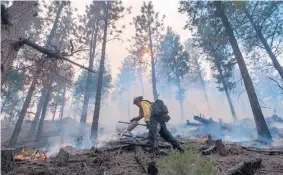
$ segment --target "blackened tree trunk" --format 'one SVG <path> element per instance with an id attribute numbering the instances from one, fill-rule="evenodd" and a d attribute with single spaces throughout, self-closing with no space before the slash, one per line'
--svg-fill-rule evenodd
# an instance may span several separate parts
<path id="1" fill-rule="evenodd" d="M 90 92 L 91 78 L 93 73 L 92 72 L 88 72 L 86 86 L 84 97 L 82 112 L 81 118 L 80 121 L 80 126 L 82 130 L 85 126 L 87 118 L 87 113 L 89 100 Z M 97 42 L 98 30 L 98 23 L 99 21 L 98 18 L 92 33 L 92 37 L 90 45 L 90 54 L 89 65 L 89 69 L 93 70 L 94 57 L 95 55 Z"/>
<path id="2" fill-rule="evenodd" d="M 2 113 L 5 107 L 7 102 L 10 97 L 11 89 L 9 89 L 6 97 L 3 103 L 2 104 L 1 109 L 1 113 Z"/>
<path id="3" fill-rule="evenodd" d="M 209 112 L 209 115 L 212 115 L 212 112 L 208 97 L 206 88 L 204 80 L 202 75 L 201 72 L 200 66 L 198 61 L 196 60 L 198 59 L 195 59 L 195 63 L 197 67 L 198 73 L 198 75 L 200 79 L 201 84 L 204 94 L 205 100 L 206 100 Z"/>
<path id="4" fill-rule="evenodd" d="M 38 121 L 40 117 L 45 99 L 46 95 L 46 87 L 43 87 L 41 91 L 41 95 L 40 100 L 38 104 L 36 114 L 33 122 L 30 128 L 28 136 L 30 137 L 30 138 L 34 136 L 36 130 L 37 124 L 38 126 Z M 51 44 L 54 37 L 56 31 L 58 27 L 58 22 L 63 8 L 65 4 L 65 2 L 61 2 L 61 3 L 57 12 L 56 15 L 53 25 L 46 42 L 45 45 L 46 48 L 50 47 L 50 43 Z M 43 60 L 43 55 L 42 58 Z"/>
<path id="5" fill-rule="evenodd" d="M 65 98 L 66 94 L 66 90 L 67 86 L 65 81 L 64 85 L 64 89 L 62 97 L 63 98 L 61 107 L 60 112 L 60 122 L 62 119 L 64 114 L 65 100 L 66 96 Z"/>
<path id="6" fill-rule="evenodd" d="M 227 85 L 226 79 L 225 78 L 223 74 L 222 67 L 221 69 L 220 61 L 218 60 L 216 60 L 216 66 L 220 76 L 221 82 L 223 86 L 227 99 L 230 109 L 234 122 L 235 120 L 236 122 L 237 118 L 233 103 L 232 103 L 229 92 Z M 216 56 L 215 59 L 220 59 L 216 57 L 218 56 Z"/>
<path id="7" fill-rule="evenodd" d="M 101 96 L 102 92 L 103 76 L 104 71 L 105 67 L 104 68 L 105 57 L 106 47 L 107 37 L 108 19 L 108 12 L 110 7 L 110 3 L 108 0 L 106 6 L 105 10 L 104 29 L 103 41 L 102 46 L 102 52 L 99 69 L 98 76 L 97 88 L 95 100 L 95 107 L 93 116 L 93 120 L 91 130 L 90 141 L 91 139 L 92 143 L 95 143 L 97 139 L 98 129 L 98 125 L 100 109 Z"/>
<path id="8" fill-rule="evenodd" d="M 150 24 L 149 26 L 149 35 L 150 47 L 151 55 L 150 53 L 151 57 L 151 63 L 152 71 L 151 69 L 152 78 L 152 82 L 153 94 L 154 100 L 155 102 L 158 98 L 158 96 L 156 84 L 156 77 L 155 66 L 155 62 L 153 52 L 152 36 Z"/>
<path id="9" fill-rule="evenodd" d="M 50 75 L 50 80 L 48 84 L 47 91 L 45 99 L 43 106 L 41 117 L 40 119 L 38 128 L 36 136 L 36 141 L 39 142 L 41 138 L 42 134 L 42 131 L 43 127 L 46 114 L 48 105 L 49 103 L 52 91 L 52 87 L 53 81 L 54 81 L 56 76 L 55 77 L 55 73 L 52 73 L 51 77 Z"/>
<path id="10" fill-rule="evenodd" d="M 144 91 L 143 78 L 143 74 L 142 76 L 143 70 L 141 66 L 138 68 L 138 74 L 140 75 L 138 75 L 141 87 L 142 96 L 144 96 Z"/>
<path id="11" fill-rule="evenodd" d="M 21 130 L 21 129 L 24 119 L 26 112 L 30 104 L 33 92 L 34 92 L 36 84 L 37 84 L 37 77 L 40 71 L 39 64 L 38 66 L 37 64 L 35 73 L 33 79 L 33 80 L 30 86 L 27 96 L 25 100 L 22 108 L 18 119 L 14 129 L 13 133 L 9 142 L 9 147 L 15 147 L 17 140 L 18 137 Z"/>
<path id="12" fill-rule="evenodd" d="M 58 106 L 56 103 L 55 107 L 52 119 L 52 123 L 54 121 L 57 109 L 57 105 Z"/>
<path id="13" fill-rule="evenodd" d="M 7 74 L 13 63 L 14 59 L 15 59 L 20 48 L 20 46 L 18 43 L 19 39 L 25 35 L 25 32 L 32 21 L 34 16 L 37 14 L 37 9 L 38 1 L 14 1 L 11 7 L 8 8 L 6 12 L 2 12 L 8 15 L 8 24 L 3 24 L 2 13 L 1 11 L 1 82 L 3 86 L 3 84 L 6 78 Z"/>
<path id="14" fill-rule="evenodd" d="M 229 21 L 224 11 L 224 9 L 221 1 L 215 1 L 216 10 L 218 14 L 221 19 L 224 26 L 227 34 L 236 59 L 242 76 L 249 99 L 250 103 L 253 113 L 257 129 L 259 139 L 262 140 L 268 140 L 268 141 L 272 140 L 272 137 L 265 121 L 263 114 L 261 110 L 255 90 L 250 76 L 247 69 L 246 65 L 234 34 L 233 30 Z"/>
<path id="15" fill-rule="evenodd" d="M 257 26 L 253 20 L 253 19 L 249 13 L 245 8 L 244 10 L 246 15 L 253 27 L 255 31 L 257 36 L 263 45 L 270 58 L 272 61 L 273 65 L 278 72 L 282 80 L 283 80 L 283 69 L 279 62 L 278 61 L 274 53 L 273 53 L 271 48 L 264 37 L 261 30 L 259 26 Z"/>
<path id="16" fill-rule="evenodd" d="M 178 86 L 178 93 L 177 91 L 178 94 L 177 95 L 180 107 L 181 120 L 183 121 L 184 119 L 184 114 L 183 103 L 184 99 L 182 95 L 182 89 L 179 81 Z"/>
<path id="17" fill-rule="evenodd" d="M 36 128 L 38 124 L 38 123 L 41 113 L 43 105 L 43 104 L 45 100 L 46 93 L 45 88 L 42 88 L 41 92 L 41 96 L 38 104 L 37 109 L 34 120 L 33 121 L 30 128 L 28 135 L 29 138 L 32 138 L 35 134 Z"/>

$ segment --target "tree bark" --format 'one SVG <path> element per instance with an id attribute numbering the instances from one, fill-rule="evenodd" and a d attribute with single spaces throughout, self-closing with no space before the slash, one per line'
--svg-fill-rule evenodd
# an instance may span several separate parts
<path id="1" fill-rule="evenodd" d="M 57 109 L 57 105 L 58 106 L 56 103 L 55 107 L 54 114 L 53 112 L 52 123 L 54 121 Z"/>
<path id="2" fill-rule="evenodd" d="M 233 30 L 229 21 L 224 11 L 221 1 L 215 1 L 216 9 L 216 10 L 218 14 L 221 19 L 224 26 L 227 34 L 236 59 L 243 79 L 250 103 L 253 113 L 257 129 L 259 140 L 264 140 L 271 141 L 272 137 L 266 123 L 262 112 L 255 91 L 252 81 L 247 69 L 246 65 L 234 34 Z"/>
<path id="3" fill-rule="evenodd" d="M 87 118 L 87 113 L 89 100 L 90 92 L 91 78 L 92 73 L 90 72 L 88 72 L 86 86 L 84 97 L 82 112 L 81 118 L 80 120 L 80 124 L 82 130 L 85 126 Z M 90 45 L 90 54 L 89 65 L 89 69 L 93 69 L 94 58 L 96 50 L 97 41 L 98 31 L 98 24 L 99 20 L 97 18 L 95 26 L 92 33 L 92 37 Z"/>
<path id="4" fill-rule="evenodd" d="M 9 89 L 6 97 L 3 103 L 2 102 L 1 110 L 1 114 L 3 112 L 4 108 L 5 107 L 9 97 L 10 97 L 10 95 L 11 89 Z"/>
<path id="5" fill-rule="evenodd" d="M 152 37 L 151 28 L 149 24 L 149 37 L 150 45 L 151 55 L 150 53 L 151 57 L 151 62 L 152 72 L 151 70 L 152 76 L 152 82 L 153 94 L 154 100 L 155 102 L 158 98 L 158 96 L 156 84 L 156 79 L 155 64 L 153 52 L 153 50 Z"/>
<path id="6" fill-rule="evenodd" d="M 274 53 L 273 53 L 271 48 L 264 37 L 262 33 L 262 31 L 259 26 L 257 26 L 253 20 L 253 19 L 249 13 L 245 8 L 244 11 L 246 15 L 254 29 L 257 35 L 257 36 L 263 45 L 270 58 L 272 61 L 273 65 L 278 72 L 282 80 L 283 80 L 283 69 L 279 62 L 278 61 Z"/>
<path id="7" fill-rule="evenodd" d="M 62 120 L 64 113 L 65 102 L 66 88 L 67 86 L 65 82 L 64 84 L 63 98 L 63 99 L 60 112 L 60 122 Z"/>
<path id="8" fill-rule="evenodd" d="M 93 120 L 91 130 L 90 140 L 94 143 L 95 143 L 97 139 L 98 125 L 100 109 L 101 96 L 102 92 L 103 79 L 103 75 L 105 67 L 104 66 L 105 58 L 106 46 L 107 38 L 108 20 L 108 12 L 110 7 L 110 3 L 111 2 L 107 1 L 105 11 L 104 27 L 104 31 L 102 47 L 102 52 L 99 69 L 98 76 L 97 88 L 95 100 L 95 107 L 93 116 Z"/>
<path id="9" fill-rule="evenodd" d="M 212 115 L 212 112 L 208 97 L 206 88 L 205 83 L 203 77 L 201 73 L 201 71 L 199 63 L 195 57 L 195 62 L 197 67 L 198 73 L 201 83 L 202 88 L 204 93 L 205 100 L 206 100 L 209 112 L 209 115 Z"/>
<path id="10" fill-rule="evenodd" d="M 179 99 L 178 99 L 180 107 L 181 120 L 183 121 L 184 119 L 184 113 L 183 104 L 183 100 L 181 96 L 179 96 Z M 179 94 L 181 91 L 181 86 L 179 83 L 178 88 Z"/>
<path id="11" fill-rule="evenodd" d="M 30 86 L 27 96 L 25 100 L 22 108 L 18 119 L 14 129 L 13 133 L 9 142 L 9 147 L 15 147 L 17 140 L 18 137 L 21 130 L 21 129 L 24 119 L 26 112 L 30 104 L 33 92 L 34 92 L 36 84 L 37 84 L 37 77 L 40 71 L 40 66 L 38 65 L 37 64 L 35 73 L 33 79 L 33 80 Z"/>
<path id="12" fill-rule="evenodd" d="M 34 120 L 33 121 L 30 128 L 28 135 L 29 138 L 32 138 L 35 134 L 36 128 L 38 124 L 38 123 L 41 113 L 43 105 L 43 104 L 45 100 L 46 93 L 45 88 L 42 88 L 41 92 L 41 96 L 38 104 L 37 109 Z"/>
<path id="13" fill-rule="evenodd" d="M 37 9 L 38 1 L 14 1 L 12 5 L 12 6 L 7 9 L 7 14 L 9 15 L 9 19 L 8 19 L 10 24 L 5 25 L 1 24 L 1 84 L 3 85 L 4 82 L 6 78 L 7 74 L 13 63 L 14 59 L 15 59 L 20 48 L 20 46 L 18 43 L 19 39 L 25 35 L 25 32 L 32 21 L 34 16 L 37 14 Z"/>
<path id="14" fill-rule="evenodd" d="M 139 67 L 138 69 L 139 79 L 141 87 L 142 96 L 144 96 L 144 91 L 143 78 L 142 71 L 143 73 L 142 67 Z"/>
<path id="15" fill-rule="evenodd" d="M 232 116 L 234 121 L 238 120 L 237 119 L 236 113 L 232 102 L 230 96 L 229 91 L 228 89 L 226 80 L 223 74 L 223 70 L 222 70 L 219 58 L 217 56 L 215 57 L 216 61 L 216 66 L 218 71 L 220 75 L 221 82 L 223 86 L 227 99 L 230 109 Z"/>
<path id="16" fill-rule="evenodd" d="M 55 73 L 51 73 L 53 74 L 50 77 L 50 82 L 49 82 L 47 91 L 45 99 L 43 106 L 42 112 L 38 128 L 36 136 L 36 141 L 39 142 L 42 136 L 42 131 L 43 127 L 46 114 L 48 105 L 50 100 L 50 98 L 52 91 L 53 87 L 52 89 L 52 84 L 55 79 Z"/>

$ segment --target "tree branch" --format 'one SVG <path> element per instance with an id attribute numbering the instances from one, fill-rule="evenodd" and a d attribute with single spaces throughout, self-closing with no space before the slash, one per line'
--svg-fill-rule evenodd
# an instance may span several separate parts
<path id="1" fill-rule="evenodd" d="M 277 83 L 278 87 L 282 89 L 283 91 L 283 86 L 279 84 L 279 82 L 270 77 L 268 77 L 268 78 L 276 83 Z"/>
<path id="2" fill-rule="evenodd" d="M 90 69 L 75 62 L 61 55 L 51 51 L 45 48 L 38 45 L 27 39 L 23 39 L 21 38 L 19 42 L 22 46 L 24 44 L 29 46 L 49 56 L 50 57 L 63 60 L 67 61 L 81 68 L 89 71 L 95 73 L 95 71 Z"/>

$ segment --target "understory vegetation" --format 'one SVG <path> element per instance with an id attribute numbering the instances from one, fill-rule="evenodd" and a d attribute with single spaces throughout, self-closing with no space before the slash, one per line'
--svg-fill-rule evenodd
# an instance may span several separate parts
<path id="1" fill-rule="evenodd" d="M 185 147 L 186 150 L 184 154 L 180 154 L 179 152 L 174 150 L 170 150 L 168 157 L 160 162 L 159 162 L 158 166 L 160 171 L 160 174 L 165 175 L 181 175 L 179 174 L 186 175 L 212 175 L 217 174 L 217 169 L 215 165 L 216 158 L 212 156 L 209 156 L 205 157 L 200 155 L 196 144 L 190 144 Z"/>

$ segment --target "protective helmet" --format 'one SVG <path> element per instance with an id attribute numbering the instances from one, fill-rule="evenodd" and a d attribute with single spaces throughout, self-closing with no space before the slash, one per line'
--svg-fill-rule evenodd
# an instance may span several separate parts
<path id="1" fill-rule="evenodd" d="M 133 104 L 136 104 L 138 101 L 143 100 L 143 96 L 137 96 L 139 97 L 134 97 L 133 102 Z"/>

